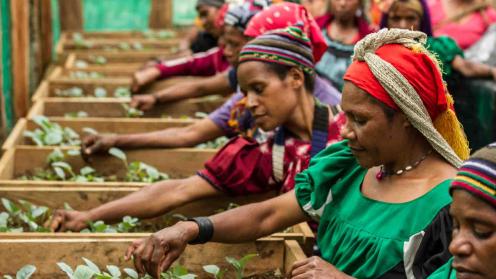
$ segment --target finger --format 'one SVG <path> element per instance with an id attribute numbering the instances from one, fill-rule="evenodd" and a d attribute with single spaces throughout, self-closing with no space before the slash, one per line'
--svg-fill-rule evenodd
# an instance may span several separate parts
<path id="1" fill-rule="evenodd" d="M 58 231 L 59 228 L 63 220 L 63 217 L 61 216 L 53 216 L 51 220 L 51 222 L 49 226 L 50 231 L 53 232 Z"/>
<path id="2" fill-rule="evenodd" d="M 143 265 L 146 271 L 147 272 L 152 275 L 154 274 L 154 270 L 153 265 L 151 261 L 151 258 L 153 253 L 156 248 L 153 241 L 152 237 L 150 237 L 147 242 L 147 244 L 144 249 L 142 255 L 142 259 Z"/>
<path id="3" fill-rule="evenodd" d="M 314 278 L 312 274 L 308 273 L 303 273 L 305 274 L 301 274 L 296 276 L 291 276 L 287 278 L 294 279 L 310 279 Z"/>
<path id="4" fill-rule="evenodd" d="M 140 100 L 139 96 L 134 96 L 133 98 L 132 96 L 131 103 L 130 101 L 129 106 L 133 108 L 137 108 L 140 104 L 141 103 Z"/>
<path id="5" fill-rule="evenodd" d="M 180 256 L 181 252 L 182 251 L 176 252 L 178 251 L 168 251 L 170 252 L 166 253 L 164 258 L 160 261 L 159 265 L 159 269 L 162 271 L 169 269 L 173 262 Z"/>
<path id="6" fill-rule="evenodd" d="M 102 150 L 102 145 L 103 145 L 101 140 L 99 140 L 94 143 L 94 144 L 90 146 L 85 149 L 85 153 L 88 155 L 91 155 L 98 152 L 101 148 Z"/>
<path id="7" fill-rule="evenodd" d="M 143 262 L 141 256 L 144 248 L 148 239 L 145 239 L 135 250 L 133 254 L 134 258 L 134 265 L 136 270 L 137 270 L 140 275 L 144 275 L 146 273 Z"/>
<path id="8" fill-rule="evenodd" d="M 125 260 L 128 261 L 139 246 L 141 244 L 142 240 L 143 239 L 138 239 L 140 240 L 134 240 L 130 245 L 127 250 L 125 254 Z"/>
<path id="9" fill-rule="evenodd" d="M 295 270 L 299 268 L 308 264 L 309 263 L 309 259 L 311 259 L 311 256 L 310 258 L 306 258 L 302 260 L 295 262 L 292 266 L 289 272 L 289 274 L 293 274 L 294 270 Z"/>

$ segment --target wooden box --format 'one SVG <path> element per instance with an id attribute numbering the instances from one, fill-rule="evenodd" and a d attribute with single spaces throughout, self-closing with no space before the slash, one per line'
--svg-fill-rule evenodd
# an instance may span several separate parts
<path id="1" fill-rule="evenodd" d="M 55 264 L 62 261 L 74 268 L 77 264 L 84 264 L 82 257 L 90 259 L 102 269 L 107 265 L 112 264 L 121 267 L 133 267 L 132 262 L 125 262 L 123 256 L 132 240 L 124 238 L 120 239 L 92 238 L 81 239 L 61 238 L 57 237 L 50 239 L 45 238 L 23 239 L 0 239 L 0 250 L 4 252 L 0 254 L 0 269 L 3 274 L 15 274 L 18 269 L 27 264 L 31 264 L 37 266 L 37 271 L 32 278 L 67 278 L 61 270 Z M 203 265 L 216 264 L 223 268 L 230 268 L 224 259 L 227 255 L 238 259 L 250 253 L 255 253 L 259 256 L 254 258 L 246 265 L 245 275 L 261 274 L 277 270 L 283 273 L 289 272 L 293 263 L 305 259 L 305 255 L 296 241 L 273 238 L 266 238 L 249 243 L 237 244 L 208 243 L 204 245 L 189 245 L 176 263 L 186 267 L 191 272 L 196 274 L 201 278 L 211 278 L 202 269 Z M 225 278 L 233 278 L 234 273 L 228 273 Z"/>

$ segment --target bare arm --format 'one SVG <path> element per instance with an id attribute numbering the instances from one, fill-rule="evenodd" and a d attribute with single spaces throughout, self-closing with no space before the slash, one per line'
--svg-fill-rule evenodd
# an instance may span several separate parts
<path id="1" fill-rule="evenodd" d="M 161 181 L 147 186 L 140 190 L 117 200 L 102 205 L 88 211 L 72 211 L 60 210 L 56 211 L 49 227 L 54 231 L 78 231 L 86 227 L 88 221 L 102 220 L 106 222 L 115 222 L 120 220 L 125 216 L 132 216 L 140 218 L 150 218 L 159 216 L 188 203 L 200 199 L 221 195 L 222 193 L 214 188 L 199 176 L 195 175 L 185 179 Z"/>
<path id="2" fill-rule="evenodd" d="M 197 79 L 192 81 L 183 82 L 175 85 L 168 88 L 155 93 L 153 93 L 158 103 L 162 103 L 176 101 L 190 98 L 206 96 L 210 95 L 219 94 L 225 96 L 229 95 L 233 91 L 229 84 L 228 73 L 224 72 L 216 75 L 212 77 Z"/>
<path id="3" fill-rule="evenodd" d="M 170 128 L 162 130 L 145 133 L 117 135 L 94 135 L 88 136 L 83 139 L 83 145 L 82 149 L 85 155 L 89 155 L 100 152 L 105 152 L 112 147 L 117 147 L 129 149 L 134 148 L 154 147 L 157 148 L 169 148 L 192 147 L 197 145 L 217 138 L 225 135 L 224 131 L 219 127 L 209 118 L 205 118 L 185 127 L 174 128 Z"/>
<path id="4" fill-rule="evenodd" d="M 466 77 L 492 78 L 496 80 L 496 68 L 491 67 L 491 66 L 476 62 L 470 61 L 465 59 L 460 56 L 456 56 L 452 63 L 453 68 L 461 73 Z"/>

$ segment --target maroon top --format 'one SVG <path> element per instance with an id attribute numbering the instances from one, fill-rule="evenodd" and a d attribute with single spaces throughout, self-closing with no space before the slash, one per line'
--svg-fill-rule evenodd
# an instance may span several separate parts
<path id="1" fill-rule="evenodd" d="M 159 78 L 162 79 L 174 76 L 212 76 L 228 69 L 230 65 L 223 54 L 223 48 L 216 47 L 204 52 L 198 53 L 188 57 L 165 61 L 156 65 L 157 69 L 159 69 L 161 74 Z"/>

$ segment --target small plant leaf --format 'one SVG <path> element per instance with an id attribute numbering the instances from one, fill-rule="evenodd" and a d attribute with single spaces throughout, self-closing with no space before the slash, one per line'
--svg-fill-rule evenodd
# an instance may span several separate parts
<path id="1" fill-rule="evenodd" d="M 63 140 L 63 135 L 58 131 L 52 131 L 50 132 L 49 132 L 45 135 L 44 140 L 47 145 L 59 145 Z"/>
<path id="2" fill-rule="evenodd" d="M 85 262 L 88 267 L 96 273 L 101 273 L 101 272 L 97 265 L 93 263 L 93 262 L 86 258 L 82 257 L 83 261 Z"/>
<path id="3" fill-rule="evenodd" d="M 121 272 L 119 268 L 117 266 L 113 265 L 106 265 L 107 269 L 113 277 L 115 277 L 119 278 L 121 276 Z"/>
<path id="4" fill-rule="evenodd" d="M 81 154 L 79 149 L 71 149 L 67 151 L 67 155 L 72 156 L 80 156 Z"/>
<path id="5" fill-rule="evenodd" d="M 81 130 L 84 132 L 91 135 L 98 135 L 98 132 L 94 129 L 89 127 L 85 127 Z"/>
<path id="6" fill-rule="evenodd" d="M 70 203 L 64 202 L 64 209 L 67 210 L 75 210 L 68 204 Z"/>
<path id="7" fill-rule="evenodd" d="M 16 279 L 28 279 L 35 273 L 36 269 L 36 267 L 32 265 L 25 265 L 27 266 L 23 266 L 16 274 Z"/>
<path id="8" fill-rule="evenodd" d="M 216 279 L 220 271 L 220 268 L 216 265 L 205 265 L 204 267 L 203 265 L 203 270 L 208 273 L 214 275 Z"/>
<path id="9" fill-rule="evenodd" d="M 125 162 L 127 162 L 127 157 L 125 153 L 120 149 L 113 147 L 114 148 L 110 148 L 108 152 L 109 154 Z"/>
<path id="10" fill-rule="evenodd" d="M 95 169 L 91 168 L 93 167 L 86 166 L 82 168 L 81 167 L 80 173 L 81 175 L 86 176 L 90 174 L 95 173 Z"/>
<path id="11" fill-rule="evenodd" d="M 0 215 L 0 228 L 6 228 L 7 226 L 8 220 L 10 216 L 7 212 L 1 212 Z"/>
<path id="12" fill-rule="evenodd" d="M 90 267 L 83 265 L 79 265 L 74 272 L 73 277 L 75 279 L 91 279 L 95 273 Z"/>
<path id="13" fill-rule="evenodd" d="M 130 279 L 139 279 L 139 277 L 138 273 L 134 270 L 130 268 L 125 268 L 123 269 L 126 274 L 130 277 L 132 278 Z"/>
<path id="14" fill-rule="evenodd" d="M 254 253 L 250 254 L 248 254 L 242 257 L 239 261 L 239 262 L 241 266 L 241 268 L 244 268 L 249 261 L 255 257 L 258 257 L 258 254 Z"/>
<path id="15" fill-rule="evenodd" d="M 66 177 L 65 173 L 63 169 L 58 167 L 54 167 L 53 169 L 55 173 L 60 179 L 65 180 L 66 178 Z"/>
<path id="16" fill-rule="evenodd" d="M 57 262 L 58 267 L 70 277 L 68 278 L 73 278 L 73 274 L 74 272 L 70 266 L 63 262 L 59 262 L 58 264 Z"/>
<path id="17" fill-rule="evenodd" d="M 51 164 L 54 167 L 58 167 L 68 171 L 72 170 L 72 168 L 68 163 L 61 161 L 57 162 L 55 162 Z"/>

